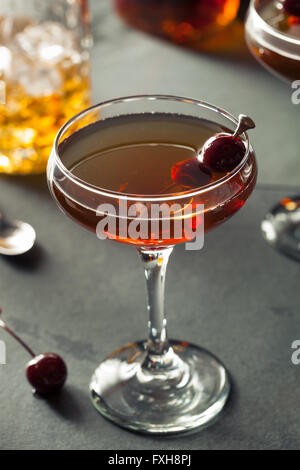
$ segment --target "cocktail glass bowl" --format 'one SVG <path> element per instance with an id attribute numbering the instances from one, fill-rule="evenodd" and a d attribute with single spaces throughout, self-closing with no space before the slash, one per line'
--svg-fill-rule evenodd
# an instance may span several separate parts
<path id="1" fill-rule="evenodd" d="M 267 23 L 261 15 L 262 8 L 268 3 L 268 0 L 252 0 L 249 9 L 245 27 L 246 39 L 249 49 L 257 60 L 272 73 L 289 82 L 300 79 L 300 38 L 295 37 L 279 30 Z"/>

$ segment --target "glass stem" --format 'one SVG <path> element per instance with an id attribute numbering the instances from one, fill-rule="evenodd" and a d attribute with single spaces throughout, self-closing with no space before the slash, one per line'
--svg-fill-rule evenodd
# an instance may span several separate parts
<path id="1" fill-rule="evenodd" d="M 149 314 L 147 352 L 147 359 L 144 365 L 148 368 L 151 362 L 151 369 L 159 367 L 166 367 L 167 363 L 170 364 L 170 355 L 172 355 L 171 349 L 168 342 L 167 335 L 167 323 L 165 315 L 165 284 L 166 270 L 169 258 L 173 250 L 173 246 L 159 249 L 149 249 L 139 248 L 138 251 L 143 262 L 147 287 L 148 299 L 147 309 Z"/>

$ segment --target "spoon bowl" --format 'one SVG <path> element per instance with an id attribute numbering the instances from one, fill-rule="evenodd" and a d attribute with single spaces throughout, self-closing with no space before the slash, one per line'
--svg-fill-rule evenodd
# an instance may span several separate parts
<path id="1" fill-rule="evenodd" d="M 29 251 L 33 246 L 36 238 L 36 233 L 32 226 L 27 223 L 18 220 L 8 221 L 2 218 L 0 222 L 0 254 L 10 256 L 20 255 L 25 253 Z"/>

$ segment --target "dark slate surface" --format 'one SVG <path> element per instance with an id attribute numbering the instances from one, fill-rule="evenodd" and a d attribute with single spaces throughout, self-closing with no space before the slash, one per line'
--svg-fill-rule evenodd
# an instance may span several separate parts
<path id="1" fill-rule="evenodd" d="M 246 207 L 230 221 L 207 236 L 202 252 L 187 252 L 179 246 L 171 257 L 167 280 L 167 304 L 170 336 L 195 342 L 211 350 L 223 360 L 232 374 L 234 385 L 231 399 L 220 422 L 196 435 L 174 439 L 152 438 L 132 434 L 105 421 L 90 404 L 87 387 L 94 368 L 112 350 L 130 341 L 142 338 L 146 332 L 145 289 L 141 266 L 133 248 L 100 241 L 63 216 L 50 198 L 43 178 L 0 178 L 0 206 L 6 208 L 10 216 L 28 220 L 37 230 L 38 242 L 32 254 L 16 259 L 0 258 L 1 305 L 9 322 L 37 352 L 52 350 L 62 354 L 69 366 L 69 378 L 67 386 L 59 398 L 49 401 L 34 398 L 24 378 L 25 352 L 2 331 L 0 337 L 7 345 L 7 365 L 0 367 L 0 449 L 9 449 L 261 449 L 298 448 L 300 439 L 299 410 L 300 367 L 291 364 L 291 342 L 300 338 L 300 316 L 299 265 L 274 251 L 264 243 L 260 234 L 260 221 L 267 209 L 283 196 L 293 192 L 292 188 L 268 186 L 268 184 L 299 184 L 298 133 L 299 107 L 291 105 L 289 88 L 265 72 L 244 52 L 242 60 L 232 57 L 223 58 L 198 54 L 174 47 L 125 28 L 110 13 L 107 0 L 93 1 L 92 5 L 96 43 L 93 53 L 94 100 L 134 93 L 166 92 L 194 96 L 228 107 L 234 113 L 247 112 L 257 120 L 258 128 L 252 138 L 258 155 L 261 186 L 255 192 Z"/>
<path id="2" fill-rule="evenodd" d="M 171 257 L 167 281 L 167 305 L 170 336 L 198 343 L 217 354 L 229 368 L 234 382 L 232 397 L 221 420 L 210 428 L 192 436 L 166 440 L 139 436 L 120 429 L 103 419 L 90 404 L 87 386 L 94 368 L 106 355 L 119 346 L 143 337 L 146 332 L 145 289 L 140 262 L 133 248 L 106 241 L 100 241 L 65 217 L 58 211 L 42 181 L 36 178 L 25 180 L 14 178 L 1 180 L 1 205 L 9 207 L 12 216 L 21 216 L 37 227 L 38 245 L 30 255 L 17 259 L 0 258 L 1 286 L 1 303 L 8 321 L 37 352 L 54 350 L 66 358 L 69 368 L 69 380 L 66 388 L 58 399 L 50 401 L 34 398 L 24 378 L 24 367 L 28 355 L 4 332 L 0 332 L 7 345 L 7 364 L 0 366 L 0 448 L 41 449 L 207 449 L 295 448 L 299 447 L 300 431 L 298 415 L 299 406 L 300 368 L 291 363 L 291 342 L 300 337 L 300 316 L 299 265 L 274 251 L 262 240 L 259 229 L 261 219 L 267 208 L 289 191 L 283 190 L 257 189 L 243 210 L 224 225 L 207 236 L 204 249 L 199 252 L 187 252 L 179 246 Z"/>

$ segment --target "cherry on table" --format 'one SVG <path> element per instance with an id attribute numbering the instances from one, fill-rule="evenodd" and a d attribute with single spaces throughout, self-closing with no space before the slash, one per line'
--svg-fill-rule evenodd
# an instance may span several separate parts
<path id="1" fill-rule="evenodd" d="M 67 377 L 67 368 L 65 363 L 61 357 L 54 353 L 46 353 L 33 357 L 26 366 L 26 376 L 29 382 L 37 393 L 44 395 L 57 391 L 63 387 Z"/>
<path id="2" fill-rule="evenodd" d="M 54 353 L 45 353 L 36 355 L 30 347 L 12 330 L 8 327 L 4 321 L 0 318 L 0 326 L 7 332 L 29 353 L 32 358 L 28 363 L 26 367 L 26 375 L 27 379 L 32 386 L 34 391 L 42 395 L 47 395 L 56 392 L 62 388 L 67 378 L 67 367 L 63 359 L 58 355 Z M 2 310 L 0 306 L 0 316 L 2 312 Z"/>

